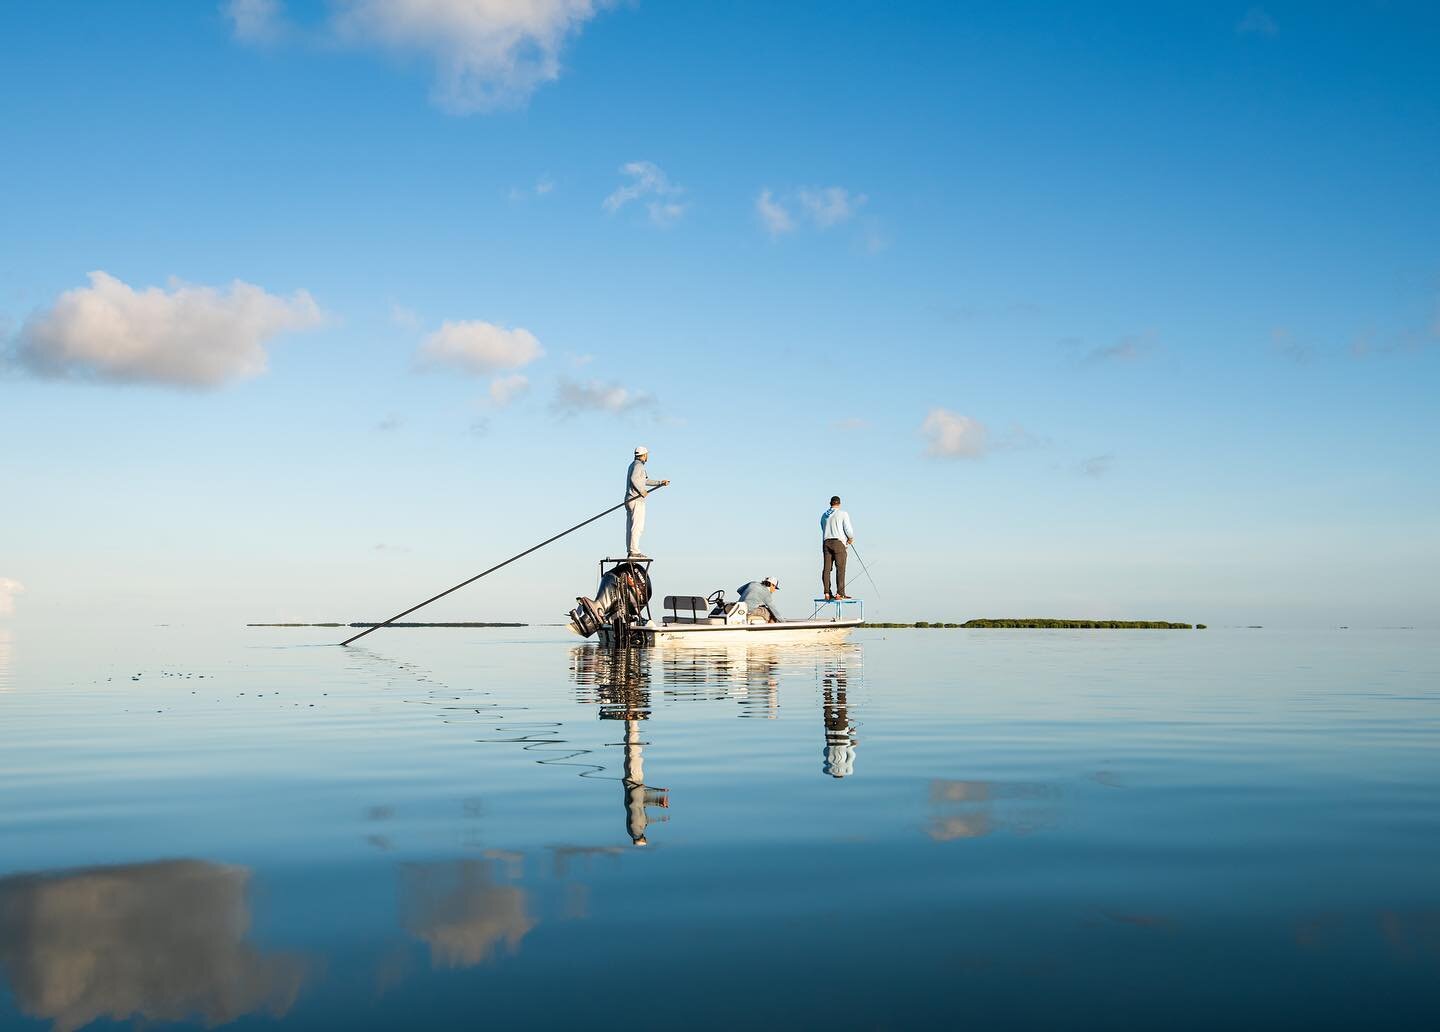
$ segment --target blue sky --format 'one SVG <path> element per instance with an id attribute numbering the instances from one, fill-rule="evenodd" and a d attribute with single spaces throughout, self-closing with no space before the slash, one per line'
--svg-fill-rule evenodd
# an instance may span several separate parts
<path id="1" fill-rule="evenodd" d="M 636 442 L 674 486 L 652 503 L 647 543 L 661 591 L 695 593 L 775 574 L 798 609 L 818 586 L 816 518 L 832 491 L 844 495 L 882 595 L 865 585 L 872 617 L 1099 616 L 1301 625 L 1435 624 L 1440 354 L 1440 11 L 1421 3 L 1009 5 L 475 0 L 96 4 L 9 3 L 0 14 L 0 295 L 1 573 L 17 619 L 357 619 L 384 616 L 612 503 Z M 616 516 L 440 606 L 435 618 L 556 618 L 622 536 Z"/>

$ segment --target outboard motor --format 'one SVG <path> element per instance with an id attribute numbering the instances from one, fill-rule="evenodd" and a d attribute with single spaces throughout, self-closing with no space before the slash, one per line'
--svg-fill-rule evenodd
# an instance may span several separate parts
<path id="1" fill-rule="evenodd" d="M 593 600 L 585 597 L 577 597 L 577 605 L 569 614 L 569 628 L 579 635 L 587 638 L 593 636 L 607 622 L 597 603 Z"/>
<path id="2" fill-rule="evenodd" d="M 577 597 L 577 605 L 570 613 L 568 622 L 571 629 L 583 637 L 591 637 L 607 624 L 626 626 L 639 617 L 648 605 L 652 592 L 651 584 L 646 564 L 622 561 L 603 571 L 595 598 Z"/>

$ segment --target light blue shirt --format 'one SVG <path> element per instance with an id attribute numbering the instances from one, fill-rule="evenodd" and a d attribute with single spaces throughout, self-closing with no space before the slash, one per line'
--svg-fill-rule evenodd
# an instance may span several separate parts
<path id="1" fill-rule="evenodd" d="M 774 595 L 770 588 L 757 581 L 753 581 L 741 586 L 736 592 L 740 601 L 744 601 L 751 610 L 760 605 L 765 605 L 777 621 L 784 621 L 775 607 L 773 599 Z"/>
<path id="2" fill-rule="evenodd" d="M 821 516 L 820 521 L 822 532 L 822 542 L 826 540 L 835 539 L 846 541 L 854 538 L 854 533 L 850 518 L 846 512 L 832 507 L 826 510 Z"/>

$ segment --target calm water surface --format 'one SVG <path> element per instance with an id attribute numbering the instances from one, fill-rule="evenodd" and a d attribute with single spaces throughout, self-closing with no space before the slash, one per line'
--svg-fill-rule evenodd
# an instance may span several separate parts
<path id="1" fill-rule="evenodd" d="M 260 629 L 221 634 L 174 626 L 101 637 L 21 627 L 0 633 L 0 1027 L 73 1029 L 122 1023 L 313 1027 L 913 1027 L 941 1023 L 1056 1028 L 1437 1027 L 1440 1001 L 1440 641 L 1423 631 L 1189 632 L 867 631 L 846 647 L 742 648 L 614 655 L 555 631 L 395 630 L 339 650 L 333 631 Z"/>

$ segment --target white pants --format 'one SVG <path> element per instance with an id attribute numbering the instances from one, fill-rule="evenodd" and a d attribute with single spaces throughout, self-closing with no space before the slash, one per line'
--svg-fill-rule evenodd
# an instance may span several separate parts
<path id="1" fill-rule="evenodd" d="M 646 504 L 644 498 L 638 498 L 627 503 L 626 540 L 628 554 L 640 554 L 640 540 L 645 524 L 645 512 Z"/>

